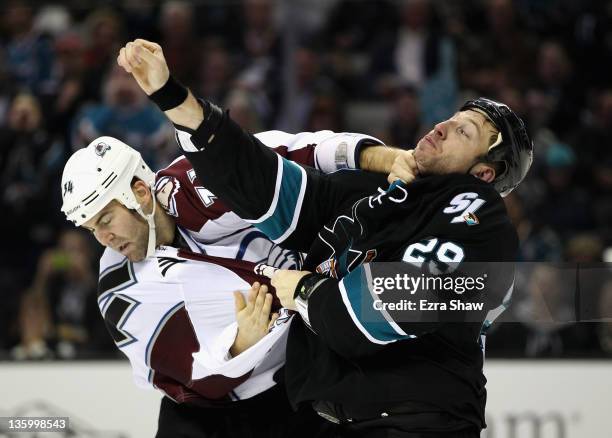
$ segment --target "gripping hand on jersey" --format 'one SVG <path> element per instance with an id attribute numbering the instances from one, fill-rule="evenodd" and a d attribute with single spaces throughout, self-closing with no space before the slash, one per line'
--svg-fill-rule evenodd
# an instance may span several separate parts
<path id="1" fill-rule="evenodd" d="M 248 293 L 246 301 L 244 297 L 240 291 L 234 291 L 236 317 L 238 324 L 238 332 L 234 342 L 230 350 L 231 356 L 236 356 L 250 347 L 254 345 L 268 333 L 269 327 L 278 318 L 278 314 L 270 314 L 273 298 L 272 294 L 268 292 L 267 286 L 255 282 Z"/>
<path id="2" fill-rule="evenodd" d="M 279 269 L 272 274 L 271 283 L 274 287 L 276 291 L 276 294 L 282 305 L 284 307 L 290 310 L 297 310 L 294 297 L 296 288 L 301 278 L 309 274 L 309 271 L 303 271 Z"/>
<path id="3" fill-rule="evenodd" d="M 169 69 L 163 54 L 162 48 L 159 44 L 142 39 L 138 39 L 129 42 L 121 49 L 117 59 L 118 64 L 127 72 L 132 74 L 137 83 L 146 94 L 150 95 L 161 88 L 167 81 L 169 77 Z"/>

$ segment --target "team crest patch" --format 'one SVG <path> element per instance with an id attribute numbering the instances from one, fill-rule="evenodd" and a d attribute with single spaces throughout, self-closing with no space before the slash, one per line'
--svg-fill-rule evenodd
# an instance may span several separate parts
<path id="1" fill-rule="evenodd" d="M 465 214 L 463 218 L 464 218 L 465 223 L 469 226 L 477 225 L 479 224 L 479 220 L 477 216 L 473 213 L 470 212 L 470 213 Z"/>
<path id="2" fill-rule="evenodd" d="M 107 151 L 111 150 L 111 148 L 107 143 L 101 142 L 95 146 L 95 152 L 97 156 L 103 157 L 106 153 Z"/>
<path id="3" fill-rule="evenodd" d="M 316 267 L 315 272 L 319 274 L 326 275 L 328 275 L 334 278 L 337 278 L 336 269 L 335 271 L 336 264 L 336 260 L 334 257 L 323 262 Z"/>
<path id="4" fill-rule="evenodd" d="M 164 210 L 174 217 L 178 217 L 178 213 L 176 203 L 176 194 L 178 193 L 180 186 L 178 179 L 166 176 L 156 182 L 155 187 L 156 196 L 159 203 Z"/>

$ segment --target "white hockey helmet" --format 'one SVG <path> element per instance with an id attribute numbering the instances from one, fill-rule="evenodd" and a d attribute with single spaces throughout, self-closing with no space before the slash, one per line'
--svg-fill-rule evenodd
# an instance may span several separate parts
<path id="1" fill-rule="evenodd" d="M 131 188 L 132 179 L 138 178 L 151 187 L 154 185 L 155 175 L 141 157 L 140 153 L 121 141 L 112 137 L 104 136 L 93 140 L 88 146 L 77 151 L 71 156 L 65 165 L 61 184 L 63 204 L 61 208 L 68 220 L 79 226 L 91 219 L 113 200 L 117 200 L 126 207 L 137 211 L 147 222 L 149 226 L 149 239 L 147 253 L 147 258 L 155 252 L 155 224 L 153 218 L 156 206 L 155 197 L 153 195 L 153 211 L 149 214 L 144 213 Z"/>

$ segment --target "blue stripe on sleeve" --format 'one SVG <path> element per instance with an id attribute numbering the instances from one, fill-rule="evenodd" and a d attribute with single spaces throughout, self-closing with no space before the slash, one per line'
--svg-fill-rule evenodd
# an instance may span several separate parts
<path id="1" fill-rule="evenodd" d="M 253 225 L 259 229 L 272 240 L 277 239 L 287 232 L 291 226 L 296 212 L 299 206 L 298 201 L 302 186 L 305 182 L 304 180 L 305 176 L 298 165 L 283 158 L 282 163 L 283 168 L 282 179 L 278 196 L 278 201 L 275 209 L 272 215 L 260 223 L 253 223 Z"/>
<path id="2" fill-rule="evenodd" d="M 371 342 L 378 343 L 387 343 L 402 339 L 408 338 L 411 336 L 399 334 L 387 320 L 381 311 L 374 308 L 374 298 L 375 294 L 369 289 L 365 271 L 363 266 L 360 266 L 345 276 L 341 282 L 341 292 L 345 304 L 354 323 Z"/>

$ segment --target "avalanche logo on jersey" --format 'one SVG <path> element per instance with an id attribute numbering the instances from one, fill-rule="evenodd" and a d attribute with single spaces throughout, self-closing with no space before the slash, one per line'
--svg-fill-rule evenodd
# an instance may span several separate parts
<path id="1" fill-rule="evenodd" d="M 178 179 L 168 176 L 164 176 L 157 181 L 155 185 L 155 192 L 158 201 L 164 210 L 174 217 L 178 217 L 177 207 L 175 198 L 180 188 L 180 183 Z"/>
<path id="2" fill-rule="evenodd" d="M 363 227 L 358 218 L 356 212 L 358 205 L 363 201 L 359 201 L 353 205 L 351 212 L 351 217 L 343 215 L 339 216 L 335 221 L 331 229 L 325 225 L 318 237 L 331 249 L 330 257 L 315 268 L 316 272 L 324 275 L 328 275 L 334 278 L 341 278 L 361 264 L 371 262 L 376 256 L 378 252 L 374 249 L 369 249 L 365 251 L 357 250 L 351 248 L 355 237 L 361 236 L 363 232 Z"/>
<path id="3" fill-rule="evenodd" d="M 135 276 L 133 264 L 126 258 L 119 263 L 108 267 L 101 273 L 98 285 L 98 303 L 107 328 L 116 344 L 120 348 L 124 347 L 138 340 L 124 328 L 124 326 L 134 310 L 139 306 L 140 302 L 126 294 L 118 293 L 129 288 L 138 282 Z"/>

